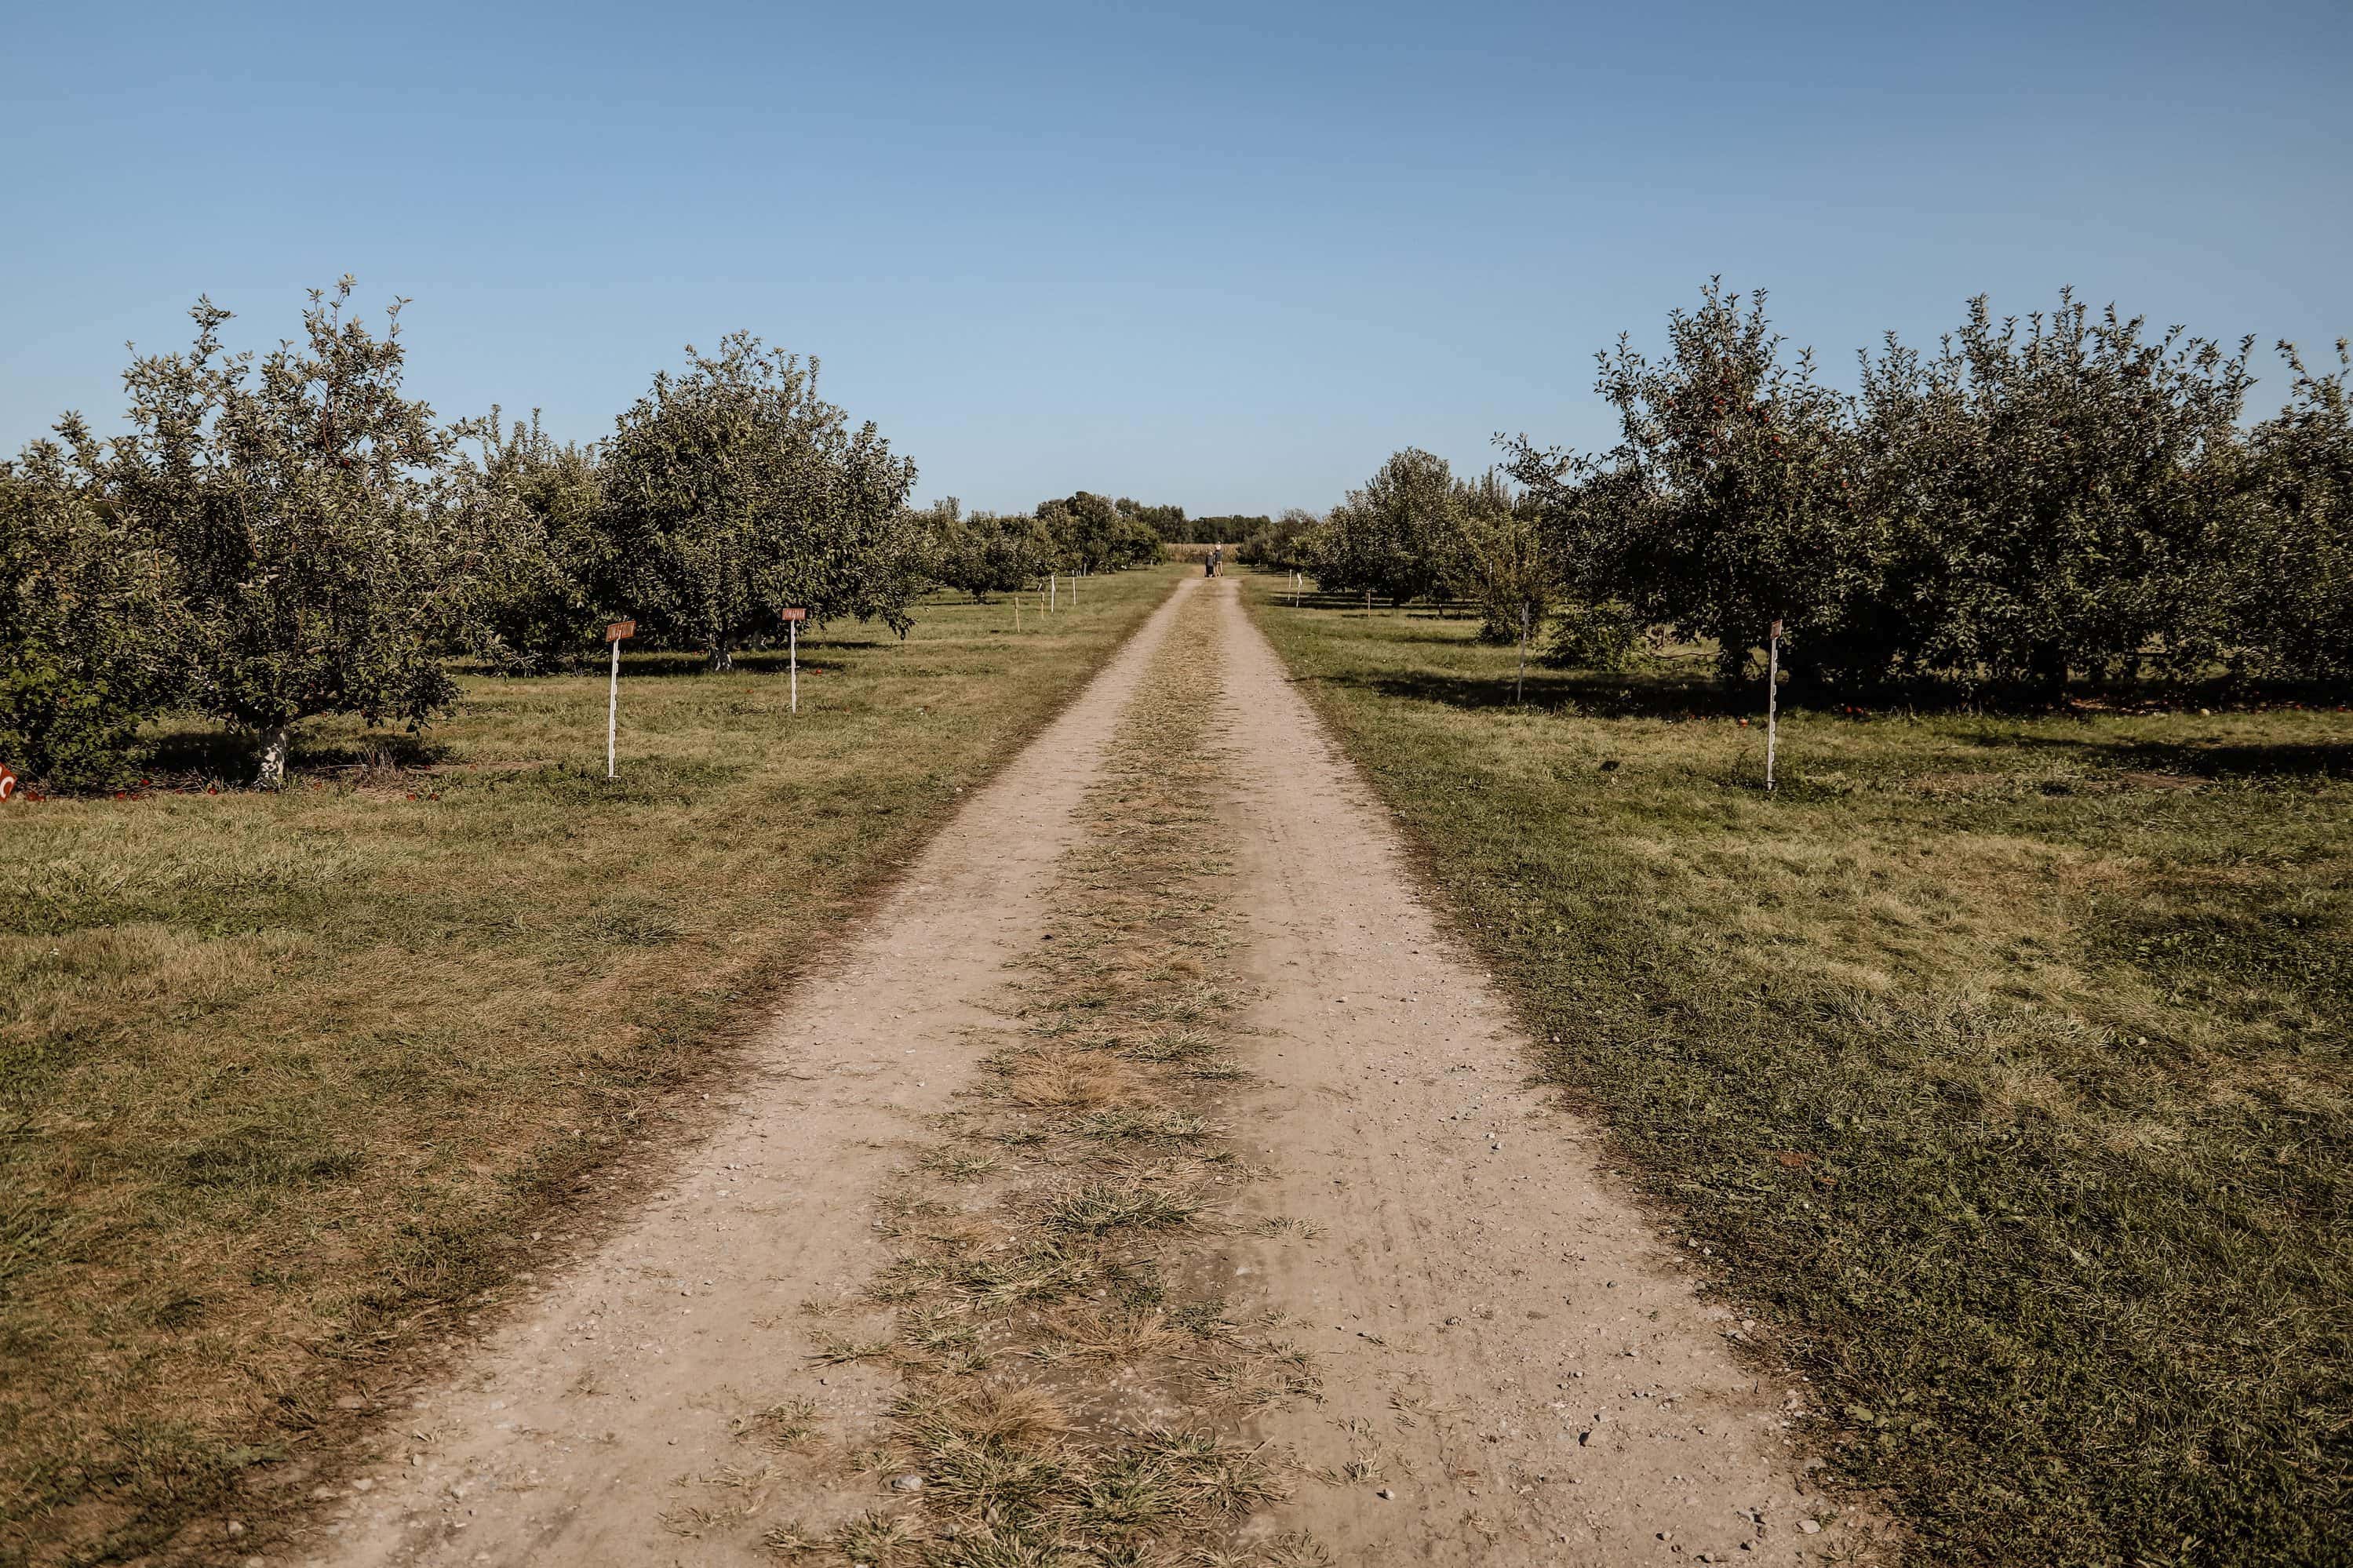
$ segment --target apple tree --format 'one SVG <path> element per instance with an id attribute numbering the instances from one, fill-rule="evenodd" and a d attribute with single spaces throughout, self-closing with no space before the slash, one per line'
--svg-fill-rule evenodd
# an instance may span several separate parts
<path id="1" fill-rule="evenodd" d="M 191 311 L 197 331 L 190 351 L 138 358 L 127 373 L 129 434 L 102 441 L 72 417 L 63 428 L 77 478 L 167 563 L 176 605 L 177 704 L 217 718 L 255 737 L 261 787 L 283 784 L 293 725 L 332 712 L 417 726 L 453 704 L 457 689 L 440 658 L 454 628 L 459 584 L 450 510 L 441 487 L 453 439 L 425 404 L 404 397 L 398 300 L 380 335 L 347 310 L 353 282 L 346 276 L 332 293 L 313 289 L 301 336 L 259 357 L 225 353 L 218 331 L 231 314 L 202 299 Z"/>
<path id="2" fill-rule="evenodd" d="M 603 458 L 604 497 L 616 554 L 615 579 L 630 612 L 669 637 L 706 649 L 712 669 L 725 669 L 745 639 L 773 627 L 782 608 L 802 606 L 818 623 L 840 616 L 881 619 L 902 632 L 910 624 L 909 606 L 923 586 L 922 529 L 905 505 L 916 476 L 913 462 L 894 457 L 871 422 L 852 429 L 841 409 L 818 396 L 817 362 L 767 348 L 750 333 L 736 332 L 706 357 L 690 346 L 684 372 L 657 374 L 651 390 L 618 419 Z"/>

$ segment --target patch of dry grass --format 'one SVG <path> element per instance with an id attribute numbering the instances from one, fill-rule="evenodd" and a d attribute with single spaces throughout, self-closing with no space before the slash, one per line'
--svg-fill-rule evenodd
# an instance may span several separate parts
<path id="1" fill-rule="evenodd" d="M 691 1084 L 721 1092 L 729 1039 L 979 782 L 1052 714 L 1166 591 L 1167 573 L 1090 581 L 1082 609 L 1013 634 L 1005 606 L 926 605 L 910 638 L 840 626 L 805 641 L 800 716 L 788 717 L 776 660 L 754 655 L 733 675 L 700 675 L 683 655 L 624 659 L 620 782 L 603 779 L 603 679 L 465 679 L 466 707 L 421 742 L 322 722 L 301 731 L 289 792 L 9 805 L 0 823 L 0 1561 L 101 1563 L 156 1550 L 240 1482 L 290 1487 L 350 1426 L 408 1348 L 429 1342 L 563 1239 L 570 1215 L 612 1194 Z M 155 774 L 200 775 L 216 758 L 216 736 L 160 736 Z M 259 1541 L 269 1513 L 259 1494 L 238 1504 Z"/>
<path id="2" fill-rule="evenodd" d="M 813 1399 L 797 1398 L 776 1404 L 733 1422 L 733 1431 L 739 1439 L 774 1449 L 788 1449 L 807 1440 L 818 1432 L 818 1406 Z"/>

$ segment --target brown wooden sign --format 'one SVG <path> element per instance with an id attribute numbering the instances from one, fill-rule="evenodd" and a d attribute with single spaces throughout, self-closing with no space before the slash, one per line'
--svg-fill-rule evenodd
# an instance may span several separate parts
<path id="1" fill-rule="evenodd" d="M 784 608 L 778 612 L 781 620 L 787 622 L 797 622 L 806 620 L 808 612 L 803 607 Z"/>
<path id="2" fill-rule="evenodd" d="M 637 624 L 633 619 L 609 624 L 606 630 L 605 640 L 611 644 L 636 636 Z"/>

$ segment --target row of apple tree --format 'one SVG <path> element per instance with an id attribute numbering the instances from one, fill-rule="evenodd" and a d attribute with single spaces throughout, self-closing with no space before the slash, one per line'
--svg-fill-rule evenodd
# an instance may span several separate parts
<path id="1" fill-rule="evenodd" d="M 607 620 L 634 617 L 658 645 L 698 648 L 723 668 L 736 649 L 774 631 L 779 608 L 803 606 L 813 619 L 874 618 L 904 631 L 919 596 L 938 584 L 980 593 L 1016 588 L 1054 571 L 1103 571 L 1159 557 L 1158 526 L 1182 525 L 1182 511 L 1079 493 L 1016 521 L 908 506 L 915 465 L 818 394 L 818 365 L 740 333 L 661 374 L 596 445 L 561 444 L 537 427 L 490 416 L 446 422 L 403 390 L 406 351 L 396 304 L 380 329 L 351 309 L 348 280 L 312 296 L 301 336 L 256 357 L 224 345 L 228 312 L 200 300 L 188 350 L 137 358 L 126 373 L 125 434 L 103 437 L 77 415 L 0 468 L 0 762 L 53 788 L 105 787 L 127 771 L 139 726 L 165 710 L 207 715 L 251 737 L 261 783 L 281 782 L 292 728 L 310 716 L 349 712 L 379 722 L 420 725 L 457 701 L 453 654 L 522 674 L 559 668 L 595 650 Z"/>
<path id="2" fill-rule="evenodd" d="M 2268 679 L 2343 685 L 2353 679 L 2353 411 L 2343 342 L 2333 366 L 2314 367 L 2289 343 L 2276 345 L 2284 405 L 2251 418 L 2253 340 L 2226 345 L 2062 298 L 2054 310 L 2003 320 L 1980 298 L 1933 352 L 1889 339 L 1861 356 L 1855 391 L 1833 389 L 1771 329 L 1763 303 L 1710 285 L 1694 310 L 1672 312 L 1656 358 L 1624 339 L 1599 357 L 1598 392 L 1614 410 L 1619 439 L 1592 452 L 1500 437 L 1501 469 L 1468 482 L 1428 452 L 1402 451 L 1324 517 L 1290 513 L 1248 542 L 1247 558 L 1312 571 L 1324 588 L 1399 603 L 1437 595 L 1478 599 L 1495 637 L 1546 626 L 1559 663 L 1607 666 L 1657 637 L 1712 643 L 1726 678 L 1748 668 L 1774 622 L 1784 625 L 1784 666 L 1835 687 L 2042 690 L 2124 679 Z"/>

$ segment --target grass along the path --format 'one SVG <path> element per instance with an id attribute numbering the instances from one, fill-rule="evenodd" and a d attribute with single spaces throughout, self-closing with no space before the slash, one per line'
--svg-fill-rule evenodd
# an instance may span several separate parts
<path id="1" fill-rule="evenodd" d="M 805 640 L 799 717 L 788 717 L 781 654 L 709 676 L 686 654 L 624 658 L 620 782 L 604 780 L 604 677 L 466 680 L 466 705 L 421 745 L 321 722 L 301 731 L 290 791 L 8 805 L 0 818 L 0 1563 L 111 1562 L 168 1546 L 239 1492 L 248 1551 L 269 1535 L 269 1496 L 287 1492 L 400 1374 L 403 1353 L 458 1326 L 485 1296 L 559 1248 L 568 1210 L 593 1209 L 756 1010 L 985 776 L 1038 731 L 1167 592 L 1175 568 L 1088 580 L 1082 608 L 1014 626 L 1011 605 L 927 604 L 905 643 L 881 628 L 837 627 Z M 163 740 L 158 766 L 198 766 L 211 742 L 200 734 Z M 349 766 L 388 751 L 410 766 Z"/>
<path id="2" fill-rule="evenodd" d="M 1309 1564 L 1329 1560 L 1300 1536 L 1241 1545 L 1233 1535 L 1246 1516 L 1283 1494 L 1274 1463 L 1234 1433 L 1250 1413 L 1315 1391 L 1308 1358 L 1194 1280 L 1224 1277 L 1189 1267 L 1222 1227 L 1221 1209 L 1245 1175 L 1215 1121 L 1222 1086 L 1241 1075 L 1225 1044 L 1240 999 L 1219 976 L 1230 936 L 1212 796 L 1219 764 L 1210 728 L 1218 680 L 1215 603 L 1200 595 L 1182 607 L 1114 738 L 1107 773 L 1080 808 L 1090 829 L 1051 890 L 1056 914 L 1019 989 L 1019 1026 L 986 1059 L 980 1081 L 890 1195 L 887 1224 L 902 1255 L 859 1300 L 810 1305 L 834 1326 L 828 1358 L 887 1361 L 904 1380 L 883 1447 L 855 1458 L 876 1474 L 921 1478 L 892 1505 L 832 1530 L 779 1527 L 768 1538 L 778 1552 L 895 1567 L 987 1568 L 1002 1564 Z"/>
<path id="3" fill-rule="evenodd" d="M 1477 645 L 1470 622 L 1290 605 L 1256 578 L 1250 601 L 1297 677 L 1425 853 L 1430 880 L 1550 1055 L 1549 1072 L 1607 1125 L 1629 1170 L 1677 1216 L 1680 1240 L 1815 1388 L 1814 1430 L 1838 1479 L 1886 1493 L 1916 1533 L 1921 1563 L 2263 1565 L 2344 1563 L 2353 1479 L 2353 718 L 2309 710 L 2028 718 L 1786 714 L 1779 795 L 1758 789 L 1763 735 L 1721 716 L 1724 695 L 1665 678 L 1589 680 L 1531 671 L 1525 709 L 1511 706 L 1514 651 Z"/>

